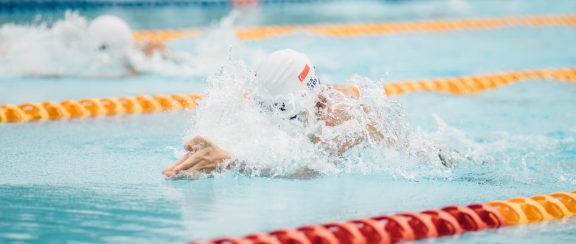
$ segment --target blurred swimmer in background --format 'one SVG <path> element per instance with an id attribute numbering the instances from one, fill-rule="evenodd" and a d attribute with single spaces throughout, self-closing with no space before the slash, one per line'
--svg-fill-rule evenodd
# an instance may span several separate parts
<path id="1" fill-rule="evenodd" d="M 91 49 L 96 51 L 96 56 L 92 66 L 88 67 L 88 73 L 102 68 L 111 70 L 116 69 L 117 71 L 113 73 L 117 76 L 126 76 L 137 75 L 141 72 L 135 64 L 134 55 L 139 55 L 148 58 L 157 55 L 164 58 L 168 57 L 164 43 L 157 41 L 149 41 L 138 44 L 133 43 L 132 33 L 131 29 L 125 21 L 117 17 L 108 15 L 98 17 L 89 23 L 88 30 L 88 34 L 90 38 L 90 45 Z"/>
<path id="2" fill-rule="evenodd" d="M 37 26 L 23 26 L 8 24 L 0 27 L 0 75 L 21 75 L 50 77 L 73 76 L 96 78 L 117 78 L 138 75 L 147 71 L 151 65 L 178 66 L 187 65 L 187 56 L 168 52 L 164 43 L 157 41 L 134 43 L 130 26 L 123 19 L 109 15 L 100 16 L 88 23 L 85 19 L 74 13 L 66 13 L 65 19 L 57 22 L 49 28 L 44 24 Z"/>
<path id="3" fill-rule="evenodd" d="M 392 128 L 385 122 L 375 120 L 380 120 L 378 116 L 364 116 L 370 109 L 358 102 L 351 102 L 359 99 L 360 93 L 358 89 L 350 86 L 322 84 L 317 76 L 315 67 L 311 60 L 303 54 L 290 49 L 286 49 L 271 53 L 261 62 L 255 73 L 254 87 L 244 94 L 246 102 L 256 103 L 262 113 L 269 114 L 274 117 L 289 122 L 281 125 L 289 127 L 291 123 L 303 129 L 307 139 L 328 154 L 337 157 L 342 157 L 349 150 L 365 142 L 378 143 L 391 147 L 407 148 L 408 140 L 401 129 Z M 187 176 L 214 172 L 242 162 L 238 162 L 228 150 L 217 145 L 207 138 L 198 135 L 187 141 L 184 147 L 186 154 L 163 170 L 163 174 L 167 177 Z M 439 150 L 434 149 L 437 156 L 445 167 L 449 167 L 450 163 L 441 155 Z M 343 128 L 355 128 L 355 130 L 343 131 Z M 354 124 L 349 127 L 341 127 L 347 123 Z M 332 136 L 337 133 L 344 136 Z M 280 126 L 279 130 L 287 129 Z M 377 92 L 382 93 L 380 87 Z M 237 143 L 250 143 L 243 141 Z M 358 120 L 359 117 L 367 118 Z"/>

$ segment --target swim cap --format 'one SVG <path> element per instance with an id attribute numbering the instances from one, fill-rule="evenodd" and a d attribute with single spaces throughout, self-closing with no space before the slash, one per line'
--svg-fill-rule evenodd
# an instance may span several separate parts
<path id="1" fill-rule="evenodd" d="M 132 33 L 130 28 L 127 23 L 120 18 L 113 16 L 107 15 L 97 17 L 91 22 L 89 26 L 89 33 L 96 43 L 98 50 L 103 51 L 122 51 L 127 49 L 132 46 Z"/>
<path id="2" fill-rule="evenodd" d="M 270 54 L 261 62 L 256 71 L 256 92 L 258 96 L 274 99 L 280 97 L 284 97 L 314 88 L 319 82 L 316 76 L 314 65 L 308 57 L 303 54 L 291 49 L 283 49 Z"/>

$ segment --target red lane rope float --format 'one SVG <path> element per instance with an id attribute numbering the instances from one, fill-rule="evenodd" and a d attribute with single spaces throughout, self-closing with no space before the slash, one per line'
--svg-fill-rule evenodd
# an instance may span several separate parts
<path id="1" fill-rule="evenodd" d="M 520 17 L 490 18 L 482 19 L 440 20 L 427 21 L 405 22 L 364 23 L 358 24 L 338 24 L 326 25 L 272 26 L 246 28 L 238 29 L 235 33 L 238 38 L 244 40 L 255 40 L 284 35 L 298 31 L 312 33 L 334 37 L 346 37 L 392 33 L 417 31 L 440 32 L 470 29 L 482 29 L 497 28 L 515 26 L 523 26 L 538 27 L 551 25 L 568 26 L 576 25 L 576 16 L 522 16 Z M 189 37 L 195 37 L 200 35 L 206 30 L 202 29 L 188 29 L 184 30 L 159 30 L 135 32 L 132 38 L 136 41 L 148 40 L 163 41 Z"/>
<path id="2" fill-rule="evenodd" d="M 474 204 L 466 206 L 453 205 L 437 210 L 429 210 L 418 213 L 404 213 L 388 216 L 381 216 L 364 219 L 318 225 L 309 225 L 291 229 L 284 229 L 237 238 L 228 237 L 202 242 L 191 242 L 195 244 L 384 244 L 455 235 L 472 231 L 479 231 L 489 228 L 498 228 L 511 225 L 541 222 L 569 217 L 576 215 L 576 192 L 559 192 L 546 195 L 537 195 L 530 198 L 518 197 L 503 201 L 496 201 L 483 204 Z"/>
<path id="3" fill-rule="evenodd" d="M 411 228 L 407 218 L 400 216 L 379 216 L 371 219 L 378 221 L 384 225 L 384 230 L 389 234 L 391 242 L 406 241 L 411 241 L 416 240 L 415 231 Z"/>
<path id="4" fill-rule="evenodd" d="M 402 213 L 397 215 L 406 218 L 410 227 L 413 231 L 414 229 L 415 239 L 433 238 L 438 236 L 437 230 L 432 221 L 431 216 L 425 214 L 419 213 Z"/>
<path id="5" fill-rule="evenodd" d="M 362 219 L 358 220 L 353 220 L 348 222 L 355 224 L 361 233 L 366 239 L 366 244 L 378 244 L 389 243 L 391 242 L 389 234 L 385 230 L 383 225 L 379 222 L 375 220 L 371 219 Z"/>
<path id="6" fill-rule="evenodd" d="M 481 220 L 477 213 L 468 207 L 460 206 L 449 206 L 441 209 L 454 217 L 465 232 L 468 231 L 477 231 L 482 230 L 488 228 L 485 222 Z"/>
<path id="7" fill-rule="evenodd" d="M 297 230 L 302 232 L 312 243 L 322 243 L 320 244 L 336 243 L 339 241 L 336 236 L 325 227 L 324 226 L 314 225 L 311 225 L 307 226 L 303 226 L 298 228 Z"/>
<path id="8" fill-rule="evenodd" d="M 426 215 L 430 216 L 431 221 L 437 229 L 438 236 L 446 236 L 460 234 L 464 231 L 456 219 L 451 215 L 445 211 L 441 210 L 429 210 L 427 211 L 421 212 Z"/>
<path id="9" fill-rule="evenodd" d="M 473 204 L 467 206 L 474 211 L 486 225 L 487 228 L 496 228 L 504 226 L 508 225 L 506 224 L 508 223 L 504 219 L 501 214 L 498 214 L 497 210 L 494 208 L 488 205 L 484 204 Z"/>
<path id="10" fill-rule="evenodd" d="M 112 98 L 82 99 L 77 101 L 69 100 L 61 102 L 27 103 L 19 105 L 0 105 L 0 123 L 30 122 L 34 121 L 57 120 L 72 118 L 79 118 L 160 112 L 161 111 L 187 109 L 196 107 L 198 99 L 202 99 L 206 95 L 200 94 L 176 94 L 172 95 L 143 96 Z M 392 82 L 384 84 L 384 89 L 387 95 L 399 95 L 411 92 L 438 92 L 459 95 L 468 95 L 496 88 L 526 79 L 544 79 L 576 82 L 576 68 L 561 68 L 555 69 L 534 70 L 496 74 L 437 79 L 418 81 Z M 358 87 L 350 86 L 351 90 L 360 95 Z"/>

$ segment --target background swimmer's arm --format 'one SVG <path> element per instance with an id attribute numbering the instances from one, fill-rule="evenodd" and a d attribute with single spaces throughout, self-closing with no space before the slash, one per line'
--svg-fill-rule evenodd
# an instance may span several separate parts
<path id="1" fill-rule="evenodd" d="M 163 42 L 156 40 L 149 40 L 139 47 L 140 49 L 147 57 L 151 57 L 154 53 L 158 53 L 162 54 L 166 53 L 166 46 Z"/>
<path id="2" fill-rule="evenodd" d="M 123 76 L 124 77 L 119 77 L 122 78 L 136 76 L 142 75 L 141 74 L 141 72 L 136 69 L 136 68 L 131 65 L 133 64 L 129 64 L 127 68 L 128 68 L 128 74 Z"/>
<path id="3" fill-rule="evenodd" d="M 28 73 L 27 76 L 43 78 L 61 78 L 63 76 L 62 74 L 52 73 Z"/>

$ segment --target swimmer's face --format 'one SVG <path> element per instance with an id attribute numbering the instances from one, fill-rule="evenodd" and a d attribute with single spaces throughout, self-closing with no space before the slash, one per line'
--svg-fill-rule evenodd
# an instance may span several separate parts
<path id="1" fill-rule="evenodd" d="M 101 52 L 107 52 L 109 49 L 109 44 L 104 43 L 100 43 L 97 48 L 98 51 Z"/>
<path id="2" fill-rule="evenodd" d="M 316 85 L 314 89 L 305 89 L 298 93 L 287 96 L 281 97 L 277 97 L 273 99 L 268 102 L 255 96 L 255 100 L 262 109 L 263 111 L 272 113 L 276 116 L 283 119 L 288 119 L 292 120 L 305 114 L 309 111 L 315 108 L 318 101 L 318 96 L 321 91 L 321 87 Z M 319 81 L 316 83 L 319 84 Z"/>
<path id="3" fill-rule="evenodd" d="M 96 51 L 100 53 L 117 54 L 123 53 L 128 50 L 131 46 L 130 43 L 122 43 L 107 41 L 97 41 L 95 47 L 96 45 Z"/>

